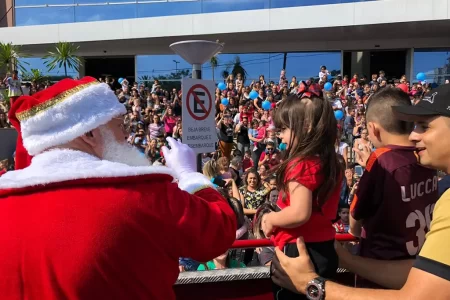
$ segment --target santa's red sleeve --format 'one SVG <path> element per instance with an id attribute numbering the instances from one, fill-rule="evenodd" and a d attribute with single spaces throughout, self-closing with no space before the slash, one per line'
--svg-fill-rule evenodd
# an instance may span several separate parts
<path id="1" fill-rule="evenodd" d="M 230 248 L 235 239 L 237 227 L 235 214 L 226 200 L 218 191 L 214 189 L 210 181 L 206 177 L 199 173 L 194 173 L 185 178 L 180 180 L 177 188 L 172 196 L 174 201 L 169 203 L 171 212 L 175 220 L 177 220 L 176 229 L 178 240 L 177 244 L 180 250 L 180 256 L 185 257 L 189 257 L 198 261 L 207 261 L 220 255 Z"/>

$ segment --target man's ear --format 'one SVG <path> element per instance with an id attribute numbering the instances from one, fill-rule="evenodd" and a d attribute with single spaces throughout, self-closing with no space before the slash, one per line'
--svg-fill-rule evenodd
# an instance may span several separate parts
<path id="1" fill-rule="evenodd" d="M 86 133 L 80 137 L 84 142 L 94 149 L 98 147 L 101 140 L 101 134 L 99 129 L 97 128 Z"/>

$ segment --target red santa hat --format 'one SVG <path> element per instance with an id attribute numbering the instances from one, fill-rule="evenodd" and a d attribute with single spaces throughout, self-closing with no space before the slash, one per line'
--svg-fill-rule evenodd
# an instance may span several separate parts
<path id="1" fill-rule="evenodd" d="M 65 79 L 46 89 L 31 96 L 21 96 L 14 103 L 9 112 L 9 119 L 19 133 L 16 150 L 16 169 L 27 167 L 31 161 L 31 157 L 52 147 L 64 144 L 98 127 L 107 123 L 113 118 L 127 113 L 124 105 L 120 103 L 114 93 L 107 84 L 98 82 L 95 78 L 85 77 L 79 80 Z"/>

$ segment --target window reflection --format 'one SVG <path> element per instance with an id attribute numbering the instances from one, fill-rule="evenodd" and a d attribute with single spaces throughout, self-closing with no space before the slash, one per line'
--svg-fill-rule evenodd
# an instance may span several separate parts
<path id="1" fill-rule="evenodd" d="M 232 11 L 255 10 L 256 9 L 266 9 L 270 8 L 270 0 L 253 0 L 249 1 L 235 0 L 202 0 L 202 12 L 205 13 L 223 12 Z"/>
<path id="2" fill-rule="evenodd" d="M 415 74 L 422 72 L 426 74 L 426 80 L 432 83 L 443 84 L 446 79 L 450 79 L 450 49 L 415 49 L 414 54 L 414 62 L 413 69 Z"/>
<path id="3" fill-rule="evenodd" d="M 150 17 L 167 16 L 178 15 L 197 14 L 201 13 L 201 1 L 185 1 L 183 2 L 159 2 L 141 4 L 137 4 L 137 17 L 141 18 Z"/>
<path id="4" fill-rule="evenodd" d="M 49 5 L 68 4 L 72 4 L 76 3 L 77 0 L 15 0 L 15 6 L 21 6 L 40 5 Z"/>
<path id="5" fill-rule="evenodd" d="M 70 23 L 74 22 L 74 7 L 47 7 L 43 8 L 18 8 L 15 13 L 16 17 L 15 18 L 16 26 L 23 26 L 40 25 L 51 24 Z"/>
<path id="6" fill-rule="evenodd" d="M 107 20 L 113 20 L 135 18 L 136 16 L 136 4 L 126 4 L 122 5 L 113 5 L 79 6 L 75 7 L 75 22 L 87 22 Z"/>
<path id="7" fill-rule="evenodd" d="M 165 0 L 152 0 L 110 0 L 106 2 L 97 0 L 16 0 L 15 4 L 16 8 L 16 26 L 29 25 L 50 24 L 93 21 L 151 17 L 208 13 L 236 11 L 302 6 L 317 5 L 366 1 L 377 1 L 375 0 Z M 50 7 L 52 5 L 63 5 L 58 7 Z M 38 8 L 25 6 L 44 6 Z M 79 6 L 72 6 L 75 4 L 79 4 Z M 43 7 L 47 5 L 51 5 L 49 7 Z M 57 11 L 62 14 L 55 13 Z"/>

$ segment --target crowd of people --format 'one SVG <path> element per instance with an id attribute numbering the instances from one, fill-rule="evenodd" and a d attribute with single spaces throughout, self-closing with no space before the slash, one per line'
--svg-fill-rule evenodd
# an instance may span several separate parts
<path id="1" fill-rule="evenodd" d="M 321 255 L 328 255 L 327 264 L 322 271 L 327 277 L 337 268 L 337 259 L 330 263 L 335 255 L 325 224 L 328 220 L 333 222 L 333 234 L 350 233 L 365 240 L 357 251 L 363 256 L 379 259 L 401 259 L 413 257 L 418 254 L 429 226 L 432 210 L 438 198 L 436 174 L 433 170 L 421 167 L 407 138 L 412 129 L 409 123 L 392 120 L 389 106 L 414 105 L 433 89 L 430 83 L 424 82 L 410 83 L 404 75 L 400 79 L 388 80 L 383 70 L 369 78 L 356 74 L 331 76 L 325 65 L 320 67 L 317 80 L 298 81 L 295 76 L 288 80 L 286 70 L 281 70 L 278 82 L 266 81 L 262 74 L 257 81 L 244 82 L 242 74 L 230 75 L 223 81 L 225 88 L 217 87 L 215 104 L 216 126 L 218 138 L 217 151 L 202 154 L 203 173 L 225 195 L 236 214 L 238 226 L 235 239 L 246 239 L 272 237 L 274 243 L 282 246 L 289 255 L 299 255 L 287 244 L 293 241 L 292 236 L 302 235 L 307 243 L 319 243 Z M 183 141 L 182 114 L 182 90 L 164 90 L 156 79 L 150 88 L 136 82 L 131 84 L 125 79 L 118 82 L 109 77 L 98 79 L 108 84 L 127 110 L 123 126 L 128 133 L 127 142 L 135 147 L 154 165 L 165 165 L 164 156 L 161 149 L 167 142 L 167 136 Z M 179 258 L 180 271 L 206 270 L 271 264 L 275 248 L 270 247 L 227 252 L 209 262 L 198 262 L 188 258 Z M 385 211 L 399 199 L 406 202 L 419 197 L 424 198 L 418 211 L 423 214 L 416 217 L 427 221 L 421 225 L 422 234 L 416 242 L 407 240 L 402 230 L 392 233 L 394 221 Z M 15 73 L 7 76 L 2 82 L 9 90 L 10 104 L 21 94 L 20 80 Z M 389 237 L 398 237 L 399 243 L 383 249 L 380 254 L 374 245 L 380 245 L 380 238 L 367 238 L 380 233 Z M 294 196 L 313 199 L 309 206 L 295 205 L 288 199 Z M 8 128 L 7 107 L 3 106 L 0 112 L 0 128 Z M 47 86 L 32 83 L 28 93 L 32 95 Z M 389 179 L 393 179 L 391 189 L 395 192 L 390 195 L 382 192 Z M 304 228 L 299 232 L 290 230 L 276 235 L 276 228 L 293 228 Z M 405 214 L 404 219 L 412 218 L 409 209 L 398 209 Z M 7 170 L 7 161 L 1 161 L 2 173 Z M 291 187 L 291 181 L 300 183 L 300 187 Z M 320 172 L 327 172 L 328 178 L 320 177 Z M 385 197 L 392 197 L 393 201 L 386 204 Z M 360 286 L 369 286 L 363 278 Z M 421 179 L 411 181 L 417 173 Z M 424 182 L 424 187 L 420 190 L 420 182 Z M 294 137 L 301 141 L 294 144 Z M 399 177 L 400 170 L 406 174 Z"/>

